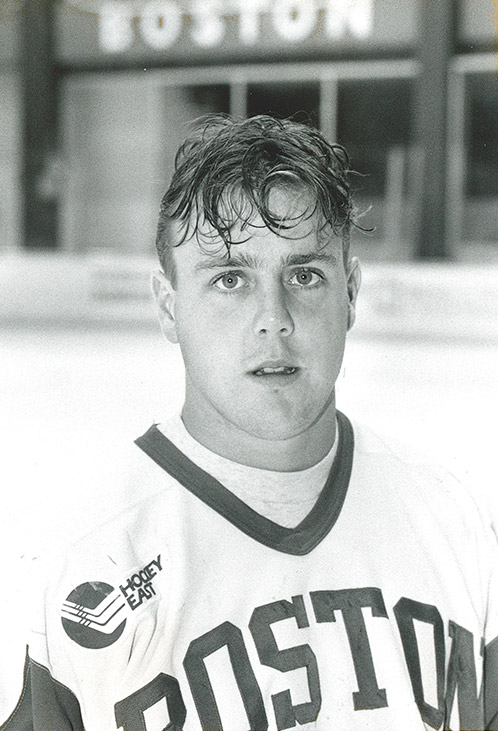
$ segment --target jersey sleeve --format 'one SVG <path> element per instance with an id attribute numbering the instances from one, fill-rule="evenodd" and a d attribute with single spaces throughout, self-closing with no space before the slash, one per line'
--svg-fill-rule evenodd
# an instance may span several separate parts
<path id="1" fill-rule="evenodd" d="M 498 731 L 498 539 L 494 531 L 490 531 L 488 546 L 488 555 L 490 567 L 487 620 L 486 624 L 484 658 L 484 698 L 486 725 L 486 731 Z"/>
<path id="2" fill-rule="evenodd" d="M 48 573 L 44 570 L 44 562 L 37 560 L 38 568 L 31 571 L 29 589 L 25 598 L 31 608 L 26 619 L 29 629 L 23 633 L 28 643 L 23 672 L 22 661 L 18 663 L 18 674 L 23 673 L 22 684 L 18 701 L 11 701 L 13 708 L 1 708 L 0 731 L 84 731 L 79 702 L 72 691 L 53 677 L 50 666 L 48 645 L 45 629 L 45 600 Z"/>
<path id="3" fill-rule="evenodd" d="M 24 676 L 22 692 L 18 704 L 8 719 L 0 727 L 0 731 L 66 731 L 84 731 L 79 704 L 77 699 L 71 691 L 52 677 L 50 671 L 30 658 L 27 653 L 24 671 Z"/>

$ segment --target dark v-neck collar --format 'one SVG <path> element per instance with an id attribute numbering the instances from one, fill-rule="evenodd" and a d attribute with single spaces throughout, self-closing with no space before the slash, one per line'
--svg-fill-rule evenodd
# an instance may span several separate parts
<path id="1" fill-rule="evenodd" d="M 338 425 L 338 443 L 337 452 L 327 480 L 314 506 L 305 518 L 295 528 L 286 528 L 259 514 L 235 495 L 212 476 L 203 470 L 188 458 L 154 425 L 135 442 L 147 455 L 193 494 L 251 538 L 275 550 L 294 555 L 304 555 L 312 551 L 332 529 L 341 511 L 346 495 L 352 468 L 354 440 L 353 429 L 346 416 L 337 411 Z"/>

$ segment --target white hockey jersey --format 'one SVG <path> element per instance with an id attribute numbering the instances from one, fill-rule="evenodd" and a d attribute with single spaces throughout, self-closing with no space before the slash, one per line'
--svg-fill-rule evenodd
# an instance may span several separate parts
<path id="1" fill-rule="evenodd" d="M 58 561 L 47 561 L 39 613 L 31 633 L 22 698 L 12 715 L 0 728 L 4 731 L 269 731 L 299 728 L 320 731 L 415 731 L 427 729 L 498 730 L 498 593 L 496 540 L 468 494 L 455 480 L 391 447 L 339 414 L 339 444 L 331 473 L 313 509 L 296 528 L 284 528 L 256 513 L 179 451 L 155 426 L 136 442 L 125 476 L 140 499 L 73 544 Z"/>

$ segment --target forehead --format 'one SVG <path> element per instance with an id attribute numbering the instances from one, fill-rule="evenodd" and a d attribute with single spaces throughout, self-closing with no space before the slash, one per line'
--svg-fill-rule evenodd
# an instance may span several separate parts
<path id="1" fill-rule="evenodd" d="M 184 242 L 172 250 L 172 257 L 177 273 L 183 269 L 201 273 L 217 266 L 235 265 L 259 269 L 285 266 L 299 262 L 303 263 L 329 259 L 333 263 L 341 257 L 341 241 L 330 230 L 328 238 L 324 238 L 309 222 L 297 225 L 281 235 L 265 227 L 257 227 L 249 225 L 239 235 L 234 237 L 229 249 L 218 235 L 205 236 L 202 231 L 190 237 Z"/>
<path id="2" fill-rule="evenodd" d="M 282 258 L 288 258 L 290 252 L 307 254 L 324 250 L 337 253 L 342 250 L 342 241 L 332 230 L 330 224 L 324 224 L 323 217 L 317 209 L 315 200 L 307 193 L 299 190 L 286 190 L 274 189 L 269 194 L 268 207 L 277 226 L 268 227 L 258 212 L 251 209 L 251 216 L 246 215 L 251 205 L 242 201 L 242 205 L 230 209 L 226 200 L 224 204 L 223 219 L 230 231 L 230 251 L 215 228 L 202 216 L 196 221 L 190 220 L 186 234 L 186 224 L 176 221 L 170 221 L 169 226 L 170 243 L 173 247 L 173 257 L 176 264 L 182 261 L 193 263 L 210 258 L 217 259 L 250 255 L 252 260 L 261 264 Z"/>

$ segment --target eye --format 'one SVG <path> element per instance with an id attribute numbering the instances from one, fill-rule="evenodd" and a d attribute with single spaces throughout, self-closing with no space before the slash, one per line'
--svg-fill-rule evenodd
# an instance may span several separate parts
<path id="1" fill-rule="evenodd" d="M 312 287 L 318 285 L 323 279 L 323 277 L 313 270 L 304 268 L 295 272 L 289 279 L 289 283 L 295 286 L 306 287 Z"/>
<path id="2" fill-rule="evenodd" d="M 213 285 L 218 289 L 222 291 L 231 291 L 239 289 L 245 285 L 244 281 L 239 273 L 233 272 L 226 272 L 213 281 Z"/>

